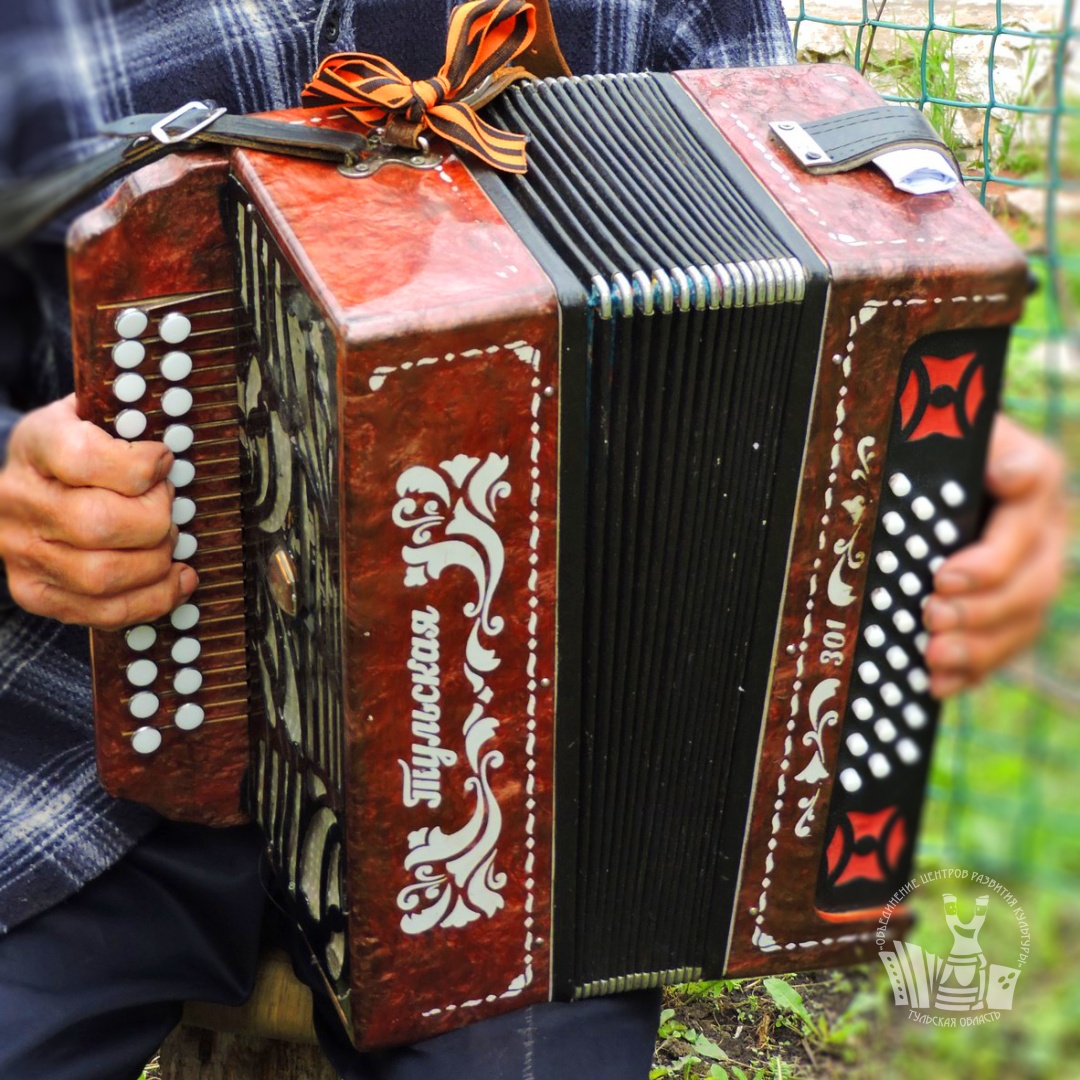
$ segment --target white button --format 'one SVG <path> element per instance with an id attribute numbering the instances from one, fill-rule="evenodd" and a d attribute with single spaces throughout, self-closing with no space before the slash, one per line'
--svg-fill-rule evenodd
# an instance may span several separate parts
<path id="1" fill-rule="evenodd" d="M 191 392 L 184 387 L 170 387 L 161 397 L 162 408 L 167 415 L 174 417 L 184 416 L 192 407 L 193 399 Z"/>
<path id="2" fill-rule="evenodd" d="M 904 593 L 909 596 L 914 596 L 920 593 L 923 588 L 920 578 L 912 572 L 908 572 L 901 576 L 899 580 L 899 586 Z"/>
<path id="3" fill-rule="evenodd" d="M 858 719 L 865 721 L 870 719 L 873 714 L 873 706 L 867 698 L 861 697 L 855 700 L 852 704 L 852 711 Z"/>
<path id="4" fill-rule="evenodd" d="M 145 357 L 145 347 L 141 342 L 134 340 L 125 340 L 116 344 L 112 350 L 112 359 L 117 366 L 126 369 L 132 369 L 138 366 Z"/>
<path id="5" fill-rule="evenodd" d="M 204 721 L 205 713 L 202 707 L 191 702 L 182 705 L 177 709 L 174 719 L 176 726 L 182 730 L 188 731 L 197 729 Z"/>
<path id="6" fill-rule="evenodd" d="M 886 652 L 886 658 L 891 667 L 897 670 L 902 670 L 908 666 L 909 660 L 907 653 L 901 646 L 894 645 Z"/>
<path id="7" fill-rule="evenodd" d="M 128 665 L 126 671 L 126 675 L 129 682 L 136 687 L 145 687 L 150 685 L 157 676 L 158 669 L 156 664 L 148 659 L 140 659 Z"/>
<path id="8" fill-rule="evenodd" d="M 879 648 L 885 644 L 886 636 L 881 627 L 876 625 L 871 625 L 864 630 L 864 637 L 868 644 L 875 648 Z"/>
<path id="9" fill-rule="evenodd" d="M 966 496 L 963 488 L 956 481 L 948 481 L 941 488 L 941 496 L 944 502 L 951 507 L 958 507 L 964 503 Z"/>
<path id="10" fill-rule="evenodd" d="M 937 556 L 931 560 L 928 564 L 931 573 L 936 574 L 938 570 L 944 563 L 946 561 L 944 556 Z"/>
<path id="11" fill-rule="evenodd" d="M 884 754 L 876 753 L 870 756 L 868 763 L 870 770 L 874 776 L 880 779 L 889 775 L 891 771 L 891 767 L 887 758 Z"/>
<path id="12" fill-rule="evenodd" d="M 189 533 L 180 532 L 176 544 L 173 551 L 173 559 L 179 561 L 186 561 L 192 557 L 196 552 L 198 547 L 198 542 L 196 537 Z"/>
<path id="13" fill-rule="evenodd" d="M 157 712 L 159 705 L 159 698 L 151 692 L 144 692 L 134 694 L 129 703 L 129 711 L 134 718 L 141 720 L 148 719 Z"/>
<path id="14" fill-rule="evenodd" d="M 899 741 L 896 746 L 896 752 L 901 761 L 907 764 L 913 764 L 920 759 L 921 753 L 917 744 L 912 739 L 904 738 Z"/>
<path id="15" fill-rule="evenodd" d="M 920 668 L 915 668 L 908 674 L 908 680 L 913 689 L 918 693 L 923 693 L 929 688 L 929 679 L 926 672 Z"/>
<path id="16" fill-rule="evenodd" d="M 191 331 L 191 322 L 186 316 L 179 312 L 174 311 L 167 314 L 163 317 L 159 325 L 159 336 L 168 344 L 179 344 L 186 340 Z"/>
<path id="17" fill-rule="evenodd" d="M 927 541 L 922 536 L 914 535 L 907 539 L 905 546 L 907 550 L 912 557 L 920 560 L 926 558 L 930 551 Z"/>
<path id="18" fill-rule="evenodd" d="M 890 488 L 895 495 L 901 498 L 907 497 L 911 490 L 911 484 L 907 477 L 901 473 L 895 473 L 890 477 L 888 482 Z"/>
<path id="19" fill-rule="evenodd" d="M 929 640 L 929 635 L 925 632 L 921 632 L 915 636 L 915 645 L 920 653 L 925 653 Z"/>
<path id="20" fill-rule="evenodd" d="M 196 511 L 196 505 L 194 501 L 185 497 L 178 497 L 173 500 L 172 515 L 172 519 L 173 523 L 179 526 L 186 525 L 194 518 Z"/>
<path id="21" fill-rule="evenodd" d="M 859 790 L 862 785 L 862 780 L 857 770 L 850 768 L 843 769 L 839 776 L 840 782 L 847 792 L 854 792 Z"/>
<path id="22" fill-rule="evenodd" d="M 902 633 L 911 633 L 917 628 L 917 622 L 914 616 L 908 611 L 903 609 L 896 612 L 893 617 L 894 626 Z"/>
<path id="23" fill-rule="evenodd" d="M 171 650 L 172 659 L 178 664 L 185 665 L 193 663 L 199 656 L 201 652 L 201 644 L 198 639 L 186 636 L 177 639 Z"/>
<path id="24" fill-rule="evenodd" d="M 142 376 L 134 372 L 126 372 L 115 379 L 113 386 L 113 392 L 117 399 L 128 404 L 136 402 L 142 398 L 146 390 L 146 383 Z"/>
<path id="25" fill-rule="evenodd" d="M 166 379 L 176 382 L 187 378 L 191 373 L 193 364 L 190 355 L 181 351 L 171 351 L 165 355 L 160 364 L 160 372 Z"/>
<path id="26" fill-rule="evenodd" d="M 890 593 L 884 588 L 878 587 L 873 590 L 870 598 L 873 605 L 878 611 L 885 611 L 890 607 L 892 600 Z"/>
<path id="27" fill-rule="evenodd" d="M 934 517 L 935 513 L 935 508 L 933 502 L 925 496 L 918 496 L 912 503 L 912 511 L 920 520 L 927 521 Z"/>
<path id="28" fill-rule="evenodd" d="M 180 488 L 185 487 L 191 483 L 195 476 L 195 467 L 190 461 L 183 459 L 176 459 L 168 475 L 168 479 L 172 482 L 175 487 Z"/>
<path id="29" fill-rule="evenodd" d="M 115 429 L 118 436 L 128 440 L 138 439 L 145 431 L 147 427 L 147 418 L 141 411 L 134 409 L 124 409 L 117 414 L 115 422 Z"/>
<path id="30" fill-rule="evenodd" d="M 136 308 L 123 309 L 117 316 L 114 325 L 117 333 L 124 338 L 134 338 L 140 336 L 147 328 L 149 320 L 145 312 Z"/>
<path id="31" fill-rule="evenodd" d="M 180 694 L 187 695 L 194 694 L 201 688 L 203 681 L 202 673 L 198 669 L 191 667 L 185 667 L 178 671 L 173 680 L 174 689 Z"/>
<path id="32" fill-rule="evenodd" d="M 880 689 L 880 693 L 883 701 L 890 707 L 895 707 L 902 701 L 903 695 L 901 689 L 894 683 L 890 682 L 883 685 Z"/>
<path id="33" fill-rule="evenodd" d="M 157 633 L 154 627 L 146 624 L 129 628 L 125 634 L 125 642 L 131 650 L 137 652 L 144 652 L 153 646 L 157 639 Z"/>
<path id="34" fill-rule="evenodd" d="M 146 755 L 156 752 L 162 744 L 162 737 L 160 731 L 152 727 L 143 727 L 135 731 L 131 739 L 132 748 L 139 754 Z"/>
<path id="35" fill-rule="evenodd" d="M 903 710 L 903 716 L 908 726 L 914 729 L 918 729 L 924 727 L 928 721 L 929 717 L 925 709 L 917 703 L 913 702 L 905 706 Z"/>
<path id="36" fill-rule="evenodd" d="M 865 661 L 859 665 L 858 672 L 860 677 L 864 683 L 873 684 L 877 682 L 880 676 L 879 668 L 873 663 L 869 661 Z"/>
<path id="37" fill-rule="evenodd" d="M 189 426 L 181 424 L 175 424 L 168 427 L 164 433 L 163 440 L 166 446 L 175 454 L 184 453 L 190 448 L 193 442 L 194 434 Z"/>
<path id="38" fill-rule="evenodd" d="M 170 622 L 175 629 L 183 632 L 191 629 L 198 623 L 200 616 L 199 608 L 192 604 L 184 604 L 173 611 L 170 616 Z"/>
<path id="39" fill-rule="evenodd" d="M 959 538 L 959 531 L 953 522 L 947 519 L 943 519 L 935 524 L 935 534 L 940 541 L 944 544 L 951 545 L 957 542 Z"/>
<path id="40" fill-rule="evenodd" d="M 898 513 L 894 511 L 890 511 L 884 515 L 882 522 L 884 527 L 889 534 L 895 536 L 903 532 L 905 528 L 905 522 L 903 517 Z"/>
<path id="41" fill-rule="evenodd" d="M 884 742 L 892 742 L 896 737 L 898 733 L 896 728 L 892 721 L 886 718 L 882 718 L 877 721 L 874 726 L 875 733 L 880 740 Z"/>
<path id="42" fill-rule="evenodd" d="M 896 555 L 890 551 L 882 551 L 876 557 L 876 561 L 878 566 L 884 573 L 889 574 L 895 572 L 899 565 Z"/>
<path id="43" fill-rule="evenodd" d="M 862 756 L 869 750 L 869 743 L 862 734 L 856 732 L 849 735 L 846 740 L 847 746 L 851 753 L 856 756 Z"/>

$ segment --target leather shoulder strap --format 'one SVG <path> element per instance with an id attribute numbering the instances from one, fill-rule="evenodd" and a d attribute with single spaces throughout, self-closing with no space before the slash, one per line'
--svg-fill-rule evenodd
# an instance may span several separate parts
<path id="1" fill-rule="evenodd" d="M 531 0 L 536 10 L 536 36 L 530 48 L 518 58 L 518 62 L 538 78 L 568 76 L 572 74 L 559 45 L 548 0 Z"/>

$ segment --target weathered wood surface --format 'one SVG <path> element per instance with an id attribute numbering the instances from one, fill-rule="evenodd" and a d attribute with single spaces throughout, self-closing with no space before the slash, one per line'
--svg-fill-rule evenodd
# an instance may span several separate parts
<path id="1" fill-rule="evenodd" d="M 310 990 L 294 976 L 287 955 L 278 949 L 264 953 L 250 1000 L 239 1008 L 192 1001 L 186 1004 L 183 1023 L 167 1038 L 160 1051 L 159 1065 L 161 1080 L 323 1080 L 337 1076 L 318 1048 L 312 1020 L 312 998 Z"/>
<path id="2" fill-rule="evenodd" d="M 244 1034 L 215 1032 L 189 1026 L 185 1024 L 176 1029 L 162 1046 L 159 1064 L 161 1080 L 337 1080 L 337 1073 L 326 1060 L 317 1046 L 273 1040 Z"/>

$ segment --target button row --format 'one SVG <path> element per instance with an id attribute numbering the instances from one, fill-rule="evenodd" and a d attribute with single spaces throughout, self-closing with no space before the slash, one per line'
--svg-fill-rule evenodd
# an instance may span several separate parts
<path id="1" fill-rule="evenodd" d="M 137 308 L 127 308 L 118 313 L 114 322 L 115 330 L 121 338 L 130 340 L 141 337 L 149 327 L 149 316 L 144 310 Z M 158 324 L 158 333 L 161 339 L 168 344 L 179 345 L 188 338 L 192 330 L 190 319 L 179 311 L 173 311 L 164 315 Z"/>
<path id="2" fill-rule="evenodd" d="M 163 739 L 161 731 L 151 726 L 142 726 L 132 734 L 131 743 L 134 750 L 141 755 L 149 755 L 154 753 L 161 747 Z M 188 702 L 179 707 L 174 717 L 174 723 L 177 728 L 184 731 L 193 731 L 200 727 L 205 719 L 205 712 L 201 706 Z M 147 718 L 156 712 L 157 700 L 154 694 L 147 693 L 136 696 L 153 699 L 152 707 L 143 718 Z"/>

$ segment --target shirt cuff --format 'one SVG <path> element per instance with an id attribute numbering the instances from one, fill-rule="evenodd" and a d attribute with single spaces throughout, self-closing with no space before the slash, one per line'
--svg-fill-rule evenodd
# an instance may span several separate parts
<path id="1" fill-rule="evenodd" d="M 0 403 L 0 468 L 6 461 L 8 444 L 13 428 L 23 416 L 22 412 L 7 405 Z"/>
<path id="2" fill-rule="evenodd" d="M 4 404 L 0 404 L 0 468 L 6 461 L 8 444 L 13 428 L 22 417 L 22 412 Z M 2 560 L 0 560 L 0 612 L 11 609 L 16 606 L 11 598 L 7 583 L 7 572 Z"/>

